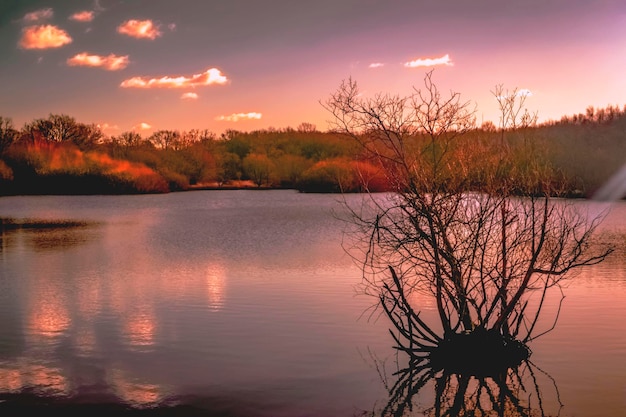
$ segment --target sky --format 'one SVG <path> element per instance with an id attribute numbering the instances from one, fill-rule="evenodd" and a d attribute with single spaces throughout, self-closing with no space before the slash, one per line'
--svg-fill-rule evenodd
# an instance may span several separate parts
<path id="1" fill-rule="evenodd" d="M 381 92 L 405 96 L 422 87 L 425 74 L 432 70 L 432 79 L 443 93 L 457 92 L 476 107 L 477 122 L 498 122 L 497 102 L 493 93 L 498 84 L 508 91 L 526 91 L 526 107 L 544 121 L 583 112 L 589 106 L 626 105 L 626 2 L 619 0 L 265 0 L 0 0 L 0 116 L 11 118 L 16 127 L 51 114 L 68 114 L 83 123 L 96 123 L 110 136 L 133 130 L 145 135 L 161 129 L 180 130 L 207 129 L 218 134 L 228 129 L 246 131 L 297 126 L 304 122 L 313 124 L 321 131 L 329 128 L 330 115 L 321 104 L 349 77 L 356 81 L 365 97 Z"/>

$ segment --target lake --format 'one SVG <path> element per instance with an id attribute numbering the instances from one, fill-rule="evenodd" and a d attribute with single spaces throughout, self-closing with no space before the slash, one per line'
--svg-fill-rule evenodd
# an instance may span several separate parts
<path id="1" fill-rule="evenodd" d="M 3 221 L 0 244 L 0 394 L 31 393 L 43 398 L 65 398 L 85 402 L 115 402 L 145 409 L 161 404 L 191 404 L 209 415 L 258 416 L 330 416 L 381 415 L 393 396 L 394 371 L 405 359 L 395 355 L 386 317 L 370 316 L 367 309 L 377 300 L 356 293 L 362 272 L 342 247 L 344 231 L 342 196 L 276 191 L 235 191 L 198 191 L 157 195 L 115 196 L 24 196 L 0 198 L 0 217 Z M 531 362 L 520 378 L 532 377 L 538 388 L 517 396 L 548 415 L 573 416 L 624 416 L 626 404 L 626 202 L 574 201 L 593 214 L 611 209 L 599 230 L 599 239 L 617 244 L 617 250 L 603 263 L 583 270 L 569 281 L 557 329 L 531 343 Z M 416 415 L 437 415 L 434 380 L 412 396 Z M 349 194 L 346 198 L 356 203 L 362 196 Z M 426 318 L 434 306 L 423 303 Z"/>

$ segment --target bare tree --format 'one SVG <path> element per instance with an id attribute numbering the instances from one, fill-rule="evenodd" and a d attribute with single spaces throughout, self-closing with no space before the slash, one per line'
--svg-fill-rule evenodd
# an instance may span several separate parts
<path id="1" fill-rule="evenodd" d="M 79 133 L 73 141 L 78 147 L 84 150 L 87 149 L 92 149 L 95 145 L 99 145 L 105 140 L 105 136 L 102 131 L 100 127 L 95 124 L 88 124 L 78 123 L 78 129 Z"/>
<path id="2" fill-rule="evenodd" d="M 72 143 L 83 149 L 88 149 L 99 143 L 103 140 L 104 136 L 100 128 L 94 124 L 85 124 L 77 122 L 73 117 L 62 114 L 50 114 L 48 118 L 44 119 L 37 119 L 23 127 L 23 132 L 33 138 L 40 134 L 43 139 L 52 142 L 65 143 L 67 142 Z"/>
<path id="3" fill-rule="evenodd" d="M 113 138 L 113 142 L 119 145 L 126 147 L 135 147 L 140 145 L 144 140 L 140 134 L 136 132 L 132 131 L 126 131 Z"/>
<path id="4" fill-rule="evenodd" d="M 189 147 L 197 143 L 206 143 L 215 141 L 217 138 L 216 134 L 206 129 L 198 130 L 200 129 L 193 129 L 186 132 L 182 132 L 181 137 L 181 148 Z"/>
<path id="5" fill-rule="evenodd" d="M 72 142 L 80 139 L 81 131 L 80 133 L 79 125 L 73 117 L 63 114 L 59 115 L 51 113 L 47 119 L 37 119 L 29 124 L 25 125 L 24 130 L 29 131 L 35 130 L 40 132 L 46 140 L 53 142 Z"/>
<path id="6" fill-rule="evenodd" d="M 404 97 L 379 94 L 370 99 L 361 97 L 355 81 L 345 81 L 324 105 L 333 116 L 332 128 L 358 141 L 369 160 L 384 171 L 393 190 L 389 195 L 370 194 L 361 207 L 351 207 L 358 259 L 363 265 L 363 292 L 375 296 L 394 326 L 391 332 L 397 348 L 414 357 L 428 357 L 442 367 L 453 358 L 457 366 L 480 360 L 490 361 L 503 356 L 505 367 L 521 361 L 530 354 L 525 344 L 551 329 L 559 315 L 546 322 L 540 321 L 549 290 L 561 291 L 561 283 L 576 269 L 601 262 L 612 249 L 592 246 L 592 234 L 599 220 L 589 218 L 574 205 L 552 198 L 551 182 L 539 175 L 510 182 L 498 173 L 502 163 L 484 164 L 472 152 L 472 144 L 461 140 L 474 128 L 475 118 L 469 103 L 461 101 L 458 93 L 452 92 L 445 98 L 435 85 L 430 71 L 424 78 L 424 88 Z M 434 323 L 425 321 L 413 301 L 416 293 L 430 297 L 436 306 L 438 321 Z M 514 101 L 505 101 L 504 118 L 513 128 L 520 115 Z M 528 197 L 512 195 L 531 188 Z M 467 181 L 470 177 L 482 178 L 482 184 Z M 500 158 L 509 158 L 509 153 L 501 153 Z"/>
<path id="7" fill-rule="evenodd" d="M 500 111 L 500 127 L 502 131 L 512 128 L 513 129 L 527 127 L 535 125 L 538 119 L 538 115 L 536 112 L 532 113 L 526 108 L 525 104 L 526 100 L 531 94 L 528 90 L 521 90 L 516 88 L 511 91 L 505 89 L 503 85 L 499 83 L 492 92 L 498 102 Z"/>
<path id="8" fill-rule="evenodd" d="M 15 142 L 18 136 L 18 131 L 14 128 L 13 123 L 11 118 L 0 116 L 0 155 L 13 143 Z"/>
<path id="9" fill-rule="evenodd" d="M 308 122 L 303 122 L 298 125 L 297 130 L 300 133 L 313 133 L 317 132 L 317 130 L 316 125 Z"/>
<path id="10" fill-rule="evenodd" d="M 165 150 L 176 150 L 180 148 L 181 140 L 181 135 L 179 131 L 167 130 L 158 130 L 151 135 L 148 139 L 155 147 Z"/>

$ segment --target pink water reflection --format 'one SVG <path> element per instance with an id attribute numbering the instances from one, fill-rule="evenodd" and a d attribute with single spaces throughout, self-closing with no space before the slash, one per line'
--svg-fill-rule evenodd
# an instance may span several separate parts
<path id="1" fill-rule="evenodd" d="M 22 231 L 13 232 L 0 253 L 0 269 L 3 301 L 0 305 L 0 325 L 3 347 L 0 351 L 0 391 L 16 391 L 30 385 L 49 387 L 58 392 L 71 392 L 82 384 L 102 385 L 126 402 L 147 407 L 173 395 L 257 392 L 261 400 L 273 404 L 284 402 L 291 411 L 316 408 L 320 415 L 340 415 L 337 409 L 354 411 L 354 404 L 370 404 L 386 394 L 367 358 L 370 350 L 380 357 L 393 353 L 386 318 L 368 320 L 360 314 L 376 300 L 354 295 L 361 273 L 340 248 L 342 228 L 329 212 L 337 207 L 335 199 L 287 194 L 191 193 L 180 195 L 122 199 L 94 199 L 93 208 L 62 212 L 101 217 L 93 239 L 72 239 L 82 243 L 44 250 Z M 626 299 L 626 258 L 623 250 L 602 264 L 587 270 L 571 281 L 557 329 L 534 344 L 532 358 L 558 382 L 563 401 L 584 417 L 593 415 L 591 411 L 610 406 L 608 415 L 619 416 L 626 390 L 626 341 L 623 336 Z M 626 205 L 617 204 L 603 233 L 616 241 L 626 242 Z M 426 317 L 434 308 L 431 299 L 415 293 L 415 301 Z M 265 206 L 245 206 L 260 199 Z M 123 203 L 142 207 L 123 210 Z M 224 209 L 212 201 L 219 197 Z M 113 206 L 99 208 L 109 200 Z"/>

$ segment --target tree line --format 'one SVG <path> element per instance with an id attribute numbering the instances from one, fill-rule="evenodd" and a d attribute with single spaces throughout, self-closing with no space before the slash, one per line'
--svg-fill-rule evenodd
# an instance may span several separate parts
<path id="1" fill-rule="evenodd" d="M 308 192 L 337 192 L 388 191 L 394 188 L 385 172 L 371 160 L 371 149 L 366 152 L 351 139 L 337 130 L 320 131 L 311 123 L 303 123 L 296 128 L 269 129 L 250 131 L 227 130 L 219 136 L 208 130 L 157 130 L 146 138 L 133 130 L 106 136 L 98 125 L 82 123 L 69 115 L 51 114 L 27 123 L 19 129 L 14 126 L 11 118 L 0 116 L 0 194 L 71 194 L 158 193 L 203 187 L 224 188 L 228 187 L 287 188 Z M 469 188 L 479 189 L 494 181 L 519 185 L 520 194 L 529 190 L 521 184 L 530 180 L 529 175 L 543 175 L 542 180 L 551 182 L 554 189 L 567 196 L 589 196 L 626 162 L 626 109 L 610 106 L 604 109 L 588 108 L 586 112 L 539 125 L 533 115 L 525 115 L 527 121 L 519 126 L 497 126 L 489 121 L 480 126 L 467 125 L 454 145 L 454 157 L 441 169 L 442 183 L 463 177 Z M 422 152 L 430 152 L 436 160 L 444 143 L 429 143 L 428 132 L 412 132 L 406 143 Z M 491 178 L 484 178 L 486 164 L 498 167 Z M 506 165 L 500 164 L 502 148 L 512 155 Z"/>

